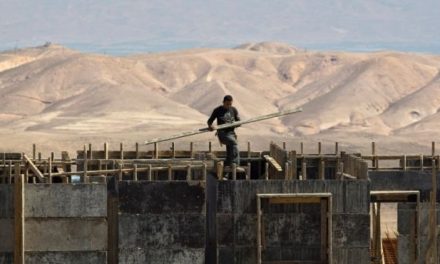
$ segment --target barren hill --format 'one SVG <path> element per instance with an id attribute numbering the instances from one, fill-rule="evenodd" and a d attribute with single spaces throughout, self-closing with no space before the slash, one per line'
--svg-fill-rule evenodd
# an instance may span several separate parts
<path id="1" fill-rule="evenodd" d="M 234 49 L 197 49 L 166 53 L 143 54 L 124 57 L 115 57 L 77 52 L 57 45 L 52 45 L 0 53 L 0 103 L 1 145 L 5 150 L 17 147 L 27 150 L 32 141 L 45 145 L 53 144 L 59 147 L 76 149 L 88 141 L 102 142 L 111 140 L 128 142 L 145 140 L 153 136 L 172 134 L 179 131 L 203 126 L 212 109 L 220 103 L 224 94 L 232 94 L 243 118 L 247 118 L 290 108 L 303 107 L 303 113 L 240 128 L 243 139 L 280 138 L 287 141 L 304 140 L 320 140 L 347 141 L 350 146 L 363 143 L 368 139 L 377 138 L 384 141 L 408 142 L 408 147 L 418 139 L 429 143 L 440 129 L 440 56 L 391 52 L 360 53 L 326 52 L 309 51 L 280 43 L 246 43 Z M 208 136 L 204 136 L 190 140 L 204 140 Z"/>

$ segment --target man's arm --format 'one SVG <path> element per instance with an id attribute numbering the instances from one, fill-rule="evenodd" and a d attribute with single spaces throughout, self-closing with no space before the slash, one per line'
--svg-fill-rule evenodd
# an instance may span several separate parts
<path id="1" fill-rule="evenodd" d="M 218 108 L 214 109 L 210 117 L 207 122 L 208 127 L 210 131 L 213 131 L 214 129 L 212 125 L 212 124 L 217 117 L 217 109 Z"/>
<path id="2" fill-rule="evenodd" d="M 241 119 L 237 109 L 234 107 L 233 110 L 234 110 L 234 114 L 235 116 L 234 117 L 235 121 L 241 121 Z"/>
<path id="3" fill-rule="evenodd" d="M 236 122 L 241 121 L 240 116 L 237 109 L 235 107 L 233 108 L 234 114 L 235 123 Z M 237 125 L 239 126 L 235 126 L 235 127 L 239 127 L 242 125 Z"/>

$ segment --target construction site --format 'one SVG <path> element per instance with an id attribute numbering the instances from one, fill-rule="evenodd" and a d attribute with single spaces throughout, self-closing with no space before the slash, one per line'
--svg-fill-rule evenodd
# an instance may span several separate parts
<path id="1" fill-rule="evenodd" d="M 345 153 L 336 142 L 332 153 L 323 153 L 320 142 L 313 153 L 305 153 L 302 142 L 272 143 L 266 151 L 253 151 L 249 142 L 246 149 L 240 152 L 242 169 L 224 167 L 225 151 L 214 150 L 208 141 L 204 149 L 195 148 L 191 142 L 186 149 L 176 149 L 174 143 L 154 143 L 149 151 L 140 151 L 139 144 L 129 147 L 122 144 L 115 149 L 105 143 L 101 146 L 84 145 L 75 154 L 64 152 L 43 157 L 35 145 L 27 153 L 0 153 L 0 263 L 208 263 L 212 264 L 249 263 L 305 263 L 359 264 L 382 263 L 438 263 L 438 169 L 439 159 L 432 141 L 432 152 L 418 155 L 378 155 L 375 142 L 371 142 L 371 153 Z M 381 207 L 386 203 L 397 203 L 397 230 L 390 236 L 381 229 Z M 222 180 L 226 173 L 231 176 L 231 180 Z"/>

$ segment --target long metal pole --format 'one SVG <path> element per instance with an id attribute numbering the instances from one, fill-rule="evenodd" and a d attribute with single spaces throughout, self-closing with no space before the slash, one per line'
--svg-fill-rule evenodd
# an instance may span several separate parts
<path id="1" fill-rule="evenodd" d="M 236 122 L 228 124 L 224 124 L 217 127 L 213 130 L 219 130 L 238 126 L 250 123 L 257 122 L 264 120 L 278 117 L 296 113 L 302 112 L 301 107 L 296 109 L 286 110 L 266 115 L 260 116 L 255 117 L 247 120 L 241 121 Z M 209 132 L 209 128 L 205 127 L 207 128 L 202 128 L 197 130 L 189 131 L 180 133 L 172 136 L 160 138 L 155 138 L 144 142 L 146 145 L 159 142 L 167 141 L 180 138 L 186 137 L 203 133 Z"/>

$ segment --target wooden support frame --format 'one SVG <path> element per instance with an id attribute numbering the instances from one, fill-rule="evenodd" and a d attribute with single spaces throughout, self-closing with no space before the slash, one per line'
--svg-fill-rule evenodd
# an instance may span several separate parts
<path id="1" fill-rule="evenodd" d="M 27 163 L 29 167 L 32 171 L 39 179 L 42 182 L 44 182 L 44 177 L 43 175 L 35 165 L 32 161 L 32 160 L 27 157 L 28 156 L 24 154 L 23 157 L 24 161 L 27 162 Z"/>
<path id="2" fill-rule="evenodd" d="M 370 191 L 370 201 L 373 205 L 373 215 L 372 213 L 373 221 L 373 250 L 374 256 L 372 257 L 381 258 L 383 254 L 380 252 L 381 246 L 381 240 L 380 236 L 381 232 L 380 227 L 380 204 L 383 203 L 416 202 L 416 213 L 414 221 L 414 225 L 411 226 L 411 240 L 410 244 L 411 250 L 411 258 L 410 263 L 416 263 L 420 256 L 420 247 L 421 243 L 420 234 L 420 191 L 416 190 L 385 190 L 383 191 Z"/>
<path id="3" fill-rule="evenodd" d="M 272 193 L 270 194 L 257 194 L 257 264 L 262 264 L 263 235 L 264 229 L 262 225 L 262 218 L 263 214 L 262 205 L 262 201 L 265 200 L 272 204 L 290 204 L 313 203 L 321 203 L 321 219 L 325 218 L 327 221 L 321 221 L 321 238 L 325 238 L 321 242 L 321 260 L 319 263 L 333 264 L 332 243 L 332 193 Z M 283 262 L 284 263 L 301 263 L 299 262 L 291 261 Z"/>

